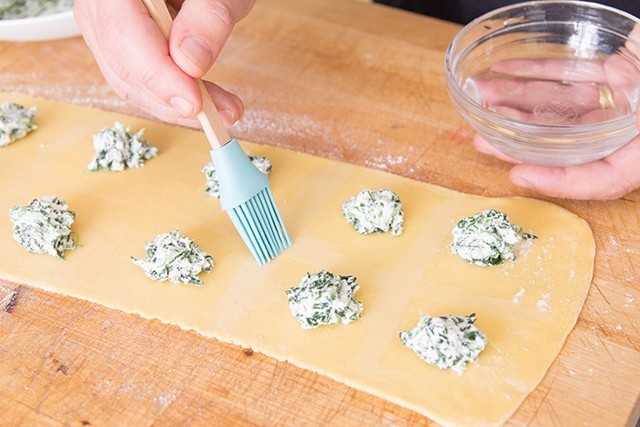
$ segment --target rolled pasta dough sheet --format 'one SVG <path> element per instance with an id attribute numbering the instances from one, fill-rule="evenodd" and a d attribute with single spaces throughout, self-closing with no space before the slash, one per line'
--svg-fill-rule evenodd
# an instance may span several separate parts
<path id="1" fill-rule="evenodd" d="M 461 193 L 374 170 L 275 148 L 243 142 L 246 151 L 272 160 L 271 188 L 295 244 L 266 266 L 258 267 L 216 200 L 204 193 L 205 179 L 200 170 L 209 160 L 207 143 L 202 133 L 120 115 L 17 94 L 0 94 L 0 99 L 38 106 L 37 130 L 26 138 L 0 150 L 0 213 L 39 196 L 54 194 L 65 199 L 78 218 L 72 227 L 82 247 L 67 253 L 64 261 L 45 255 L 29 254 L 12 239 L 9 216 L 0 221 L 1 279 L 31 285 L 177 325 L 293 363 L 417 411 L 444 425 L 497 425 L 506 421 L 544 376 L 576 322 L 591 282 L 595 248 L 593 236 L 586 222 L 556 205 L 526 198 L 486 198 Z M 488 336 L 487 348 L 462 376 L 425 363 L 401 343 L 397 332 L 413 327 L 421 315 L 465 315 L 477 313 L 476 326 Z M 297 284 L 304 274 L 322 269 L 357 277 L 361 288 L 356 297 L 364 303 L 363 317 L 346 326 L 340 324 L 303 331 L 289 310 L 284 290 Z M 505 211 L 512 222 L 540 237 L 515 260 L 493 268 L 470 265 L 450 253 L 451 229 L 459 219 L 486 209 Z M 177 228 L 214 257 L 216 268 L 203 276 L 204 286 L 152 282 L 129 258 L 144 256 L 144 242 Z M 144 126 L 148 144 L 159 147 L 159 156 L 146 162 L 145 167 L 118 173 L 90 173 L 85 170 L 93 155 L 91 135 L 118 120 L 136 130 Z M 359 235 L 341 215 L 341 203 L 364 189 L 390 188 L 400 196 L 406 213 L 403 236 Z"/>

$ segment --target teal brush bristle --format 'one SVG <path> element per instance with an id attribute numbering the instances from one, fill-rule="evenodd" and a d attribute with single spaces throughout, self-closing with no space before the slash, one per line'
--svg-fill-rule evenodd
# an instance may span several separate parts
<path id="1" fill-rule="evenodd" d="M 222 207 L 228 214 L 245 243 L 257 261 L 261 265 L 265 264 L 291 245 L 291 241 L 270 190 L 268 178 L 255 167 L 242 150 L 237 141 L 233 140 L 211 153 L 218 176 L 220 185 L 220 199 Z"/>
<path id="2" fill-rule="evenodd" d="M 267 187 L 243 204 L 227 211 L 232 221 L 246 244 L 260 265 L 265 264 L 291 245 L 291 241 L 272 196 L 271 189 Z"/>

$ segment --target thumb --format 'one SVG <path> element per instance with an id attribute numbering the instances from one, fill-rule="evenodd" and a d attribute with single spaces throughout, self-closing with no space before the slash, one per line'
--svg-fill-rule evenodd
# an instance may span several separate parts
<path id="1" fill-rule="evenodd" d="M 170 54 L 177 65 L 186 73 L 195 78 L 201 77 L 210 69 L 228 38 L 236 22 L 246 16 L 256 0 L 184 0 L 174 21 L 170 37 Z"/>
<path id="2" fill-rule="evenodd" d="M 638 165 L 640 158 L 640 136 L 636 138 L 606 158 L 595 162 L 575 166 L 560 168 L 548 167 L 524 164 L 514 166 L 510 173 L 511 181 L 518 186 L 532 189 L 537 192 L 554 197 L 558 197 L 585 200 L 612 200 L 617 199 L 640 187 L 640 169 Z"/>

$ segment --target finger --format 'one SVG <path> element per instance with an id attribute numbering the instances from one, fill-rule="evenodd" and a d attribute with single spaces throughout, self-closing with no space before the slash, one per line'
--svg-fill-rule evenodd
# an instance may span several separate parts
<path id="1" fill-rule="evenodd" d="M 120 79 L 108 66 L 104 66 L 102 57 L 96 57 L 99 66 L 104 70 L 103 74 L 107 80 L 109 84 L 119 96 L 123 93 L 129 94 L 129 101 L 144 111 L 163 121 L 177 124 L 194 128 L 201 128 L 199 120 L 193 117 L 189 118 L 183 116 L 173 107 L 165 104 L 151 93 L 143 90 L 135 90 L 128 85 L 128 83 Z M 214 83 L 204 82 L 206 88 L 219 112 L 223 122 L 226 126 L 230 126 L 242 117 L 244 110 L 244 106 L 241 100 L 234 94 L 227 91 Z"/>
<path id="2" fill-rule="evenodd" d="M 169 122 L 191 127 L 198 127 L 199 123 L 197 119 L 193 118 L 185 118 L 174 108 L 166 104 L 153 94 L 141 88 L 135 89 L 131 85 L 120 78 L 113 70 L 104 57 L 102 50 L 98 47 L 98 43 L 94 33 L 91 28 L 83 29 L 83 36 L 87 44 L 93 50 L 96 62 L 109 85 L 120 97 L 128 99 L 129 102 L 142 110 L 163 121 Z M 86 5 L 94 2 L 75 2 L 75 7 L 74 11 L 81 26 L 88 24 L 90 19 L 95 16 L 95 12 L 79 5 Z"/>
<path id="3" fill-rule="evenodd" d="M 588 124 L 601 123 L 612 120 L 618 119 L 622 116 L 619 110 L 609 108 L 611 109 L 602 109 L 594 110 L 590 112 L 584 114 L 573 124 Z"/>
<path id="4" fill-rule="evenodd" d="M 614 55 L 607 59 L 604 65 L 605 70 L 609 83 L 613 89 L 613 95 L 616 103 L 624 102 L 629 103 L 624 94 L 628 91 L 631 91 L 640 86 L 640 67 L 633 61 L 637 61 L 627 49 L 623 48 L 620 54 Z"/>
<path id="5" fill-rule="evenodd" d="M 150 102 L 138 105 L 140 109 L 145 112 L 164 122 L 171 123 L 195 129 L 201 129 L 200 121 L 196 118 L 186 118 L 179 114 L 176 114 L 174 109 L 169 107 L 160 105 Z"/>
<path id="6" fill-rule="evenodd" d="M 171 105 L 186 117 L 192 117 L 200 111 L 202 104 L 197 84 L 175 64 L 169 55 L 169 50 L 167 42 L 157 26 L 149 16 L 147 11 L 141 2 L 128 0 L 112 0 L 108 2 L 98 2 L 96 7 L 97 25 L 96 44 L 103 60 L 101 69 L 127 84 L 119 87 L 125 91 L 120 96 L 138 102 L 145 97 L 141 92 L 148 91 L 166 105 Z"/>
<path id="7" fill-rule="evenodd" d="M 95 2 L 89 1 L 74 1 L 73 6 L 73 11 L 74 17 L 78 25 L 82 31 L 83 37 L 88 31 L 88 24 L 94 21 L 93 17 L 95 16 Z"/>
<path id="8" fill-rule="evenodd" d="M 119 78 L 105 62 L 101 55 L 97 55 L 96 60 L 103 73 L 105 78 L 109 84 L 119 96 L 123 97 L 123 94 L 127 94 L 129 101 L 144 111 L 163 121 L 182 125 L 194 128 L 201 128 L 200 123 L 197 118 L 187 118 L 183 116 L 174 108 L 164 103 L 153 94 L 144 90 L 135 90 L 126 82 Z M 221 116 L 223 123 L 227 126 L 231 125 L 241 118 L 244 112 L 244 106 L 240 98 L 217 85 L 209 82 L 204 82 L 205 86 Z"/>
<path id="9" fill-rule="evenodd" d="M 628 40 L 625 44 L 625 47 L 631 51 L 636 57 L 640 55 L 640 25 L 635 25 L 631 31 L 628 36 Z"/>
<path id="10" fill-rule="evenodd" d="M 253 6 L 254 0 L 185 0 L 182 4 L 173 25 L 170 37 L 170 50 L 172 58 L 181 69 L 192 77 L 201 77 L 210 69 L 228 38 L 236 22 L 243 18 Z"/>
<path id="11" fill-rule="evenodd" d="M 556 106 L 550 105 L 547 110 L 541 109 L 532 113 L 523 112 L 514 108 L 499 106 L 495 107 L 495 112 L 504 117 L 528 123 L 546 125 L 552 125 L 556 126 L 561 125 L 590 124 L 603 122 L 616 119 L 620 117 L 620 113 L 616 110 L 612 109 L 598 109 L 583 114 L 577 118 L 573 111 L 566 112 L 560 106 Z"/>
<path id="12" fill-rule="evenodd" d="M 477 79 L 472 81 L 468 81 L 465 85 L 475 85 L 472 92 L 479 97 L 484 105 L 495 106 L 505 106 L 525 112 L 533 113 L 542 106 L 545 112 L 549 108 L 553 108 L 551 112 L 558 113 L 558 117 L 549 117 L 554 122 L 559 119 L 566 120 L 568 114 L 572 114 L 574 119 L 578 115 L 600 108 L 600 92 L 595 85 L 584 83 L 579 83 L 567 85 L 549 81 L 522 81 L 503 79 Z"/>
<path id="13" fill-rule="evenodd" d="M 559 197 L 584 200 L 612 200 L 617 199 L 640 187 L 640 169 L 637 165 L 640 161 L 640 136 L 629 143 L 603 160 L 581 165 L 562 168 L 555 168 L 523 164 L 515 166 L 510 173 L 510 178 L 513 183 L 518 186 L 532 189 L 540 193 L 555 197 Z"/>
<path id="14" fill-rule="evenodd" d="M 223 122 L 227 126 L 231 125 L 241 118 L 244 113 L 244 105 L 240 98 L 234 94 L 211 82 L 204 81 L 205 86 L 213 101 L 216 108 L 219 112 Z"/>
<path id="15" fill-rule="evenodd" d="M 525 112 L 514 108 L 503 106 L 494 106 L 494 111 L 501 116 L 514 120 L 528 123 L 546 125 L 566 125 L 575 123 L 577 115 L 576 116 L 575 110 L 565 108 L 562 104 L 558 105 L 549 104 L 546 108 L 534 109 L 534 113 Z"/>
<path id="16" fill-rule="evenodd" d="M 104 76 L 112 89 L 121 97 L 126 99 L 132 104 L 149 114 L 163 121 L 182 125 L 195 128 L 199 127 L 199 121 L 195 118 L 185 118 L 173 107 L 163 102 L 153 94 L 148 91 L 134 88 L 128 83 L 124 81 L 117 75 L 113 71 L 105 61 L 101 55 L 96 55 L 96 61 Z"/>
<path id="17" fill-rule="evenodd" d="M 244 106 L 240 98 L 217 85 L 210 82 L 204 82 L 205 86 L 215 105 L 225 126 L 231 126 L 242 117 L 244 110 Z M 186 118 L 181 116 L 173 109 L 167 106 L 155 102 L 153 98 L 145 97 L 143 93 L 136 104 L 144 111 L 164 121 L 194 128 L 201 128 L 201 124 L 197 118 Z"/>
<path id="18" fill-rule="evenodd" d="M 517 164 L 522 162 L 518 160 L 512 158 L 501 152 L 484 139 L 483 137 L 478 134 L 475 134 L 473 140 L 474 145 L 476 149 L 480 152 L 484 154 L 490 155 L 504 161 Z"/>
<path id="19" fill-rule="evenodd" d="M 603 67 L 601 62 L 585 60 L 547 59 L 516 59 L 500 61 L 491 66 L 491 70 L 497 72 L 523 78 L 531 78 L 541 80 L 549 80 L 582 82 L 598 82 L 602 83 L 606 82 L 606 78 Z"/>

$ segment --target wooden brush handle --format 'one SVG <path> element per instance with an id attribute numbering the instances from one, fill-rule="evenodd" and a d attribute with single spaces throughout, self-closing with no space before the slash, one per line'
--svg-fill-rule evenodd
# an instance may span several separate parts
<path id="1" fill-rule="evenodd" d="M 201 79 L 196 79 L 202 97 L 203 107 L 201 112 L 197 116 L 213 150 L 219 148 L 227 143 L 231 139 L 224 125 L 214 104 Z M 166 5 L 164 0 L 143 0 L 149 14 L 159 27 L 168 40 L 172 24 L 172 18 Z"/>

